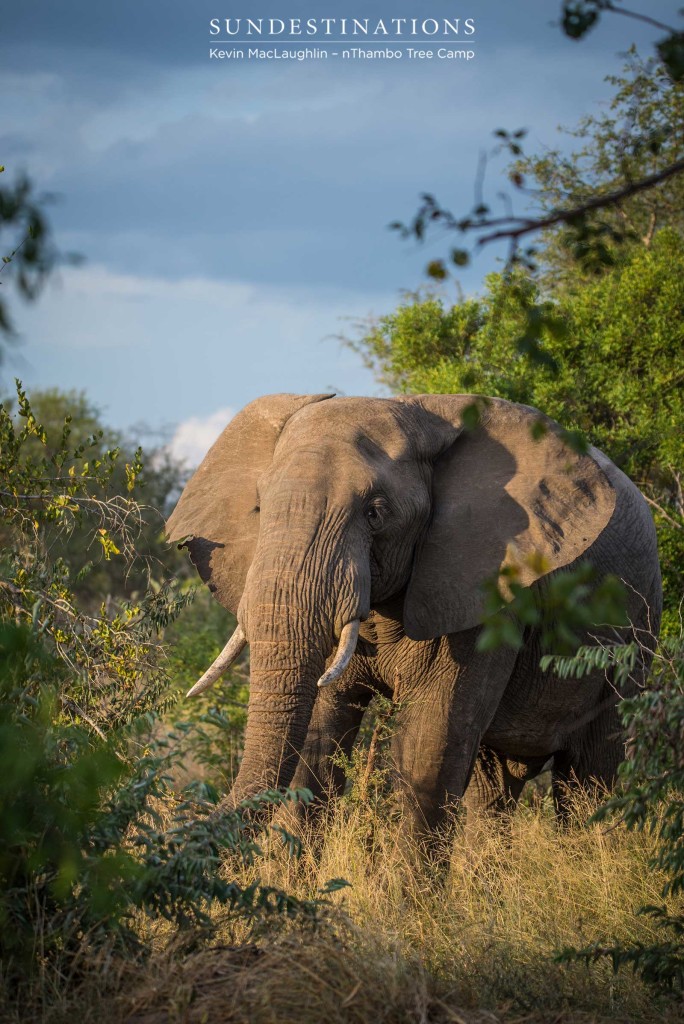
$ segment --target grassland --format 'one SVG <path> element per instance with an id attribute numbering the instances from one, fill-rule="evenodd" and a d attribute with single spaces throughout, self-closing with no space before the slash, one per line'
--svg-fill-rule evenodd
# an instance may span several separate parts
<path id="1" fill-rule="evenodd" d="M 288 858 L 278 838 L 251 869 L 226 862 L 224 869 L 246 882 L 258 874 L 264 882 L 310 898 L 330 878 L 346 878 L 351 886 L 333 895 L 318 927 L 279 922 L 251 927 L 225 919 L 209 948 L 190 934 L 175 935 L 157 925 L 153 958 L 134 963 L 100 953 L 95 961 L 86 952 L 67 979 L 45 972 L 21 1006 L 5 1007 L 4 1020 L 139 1022 L 145 1024 L 168 1022 L 235 1022 L 239 1024 L 402 1024 L 406 1022 L 500 1022 L 504 1024 L 586 1024 L 599 1021 L 668 1022 L 684 1019 L 683 1005 L 658 998 L 629 970 L 615 975 L 609 963 L 558 963 L 557 951 L 615 938 L 647 942 L 656 936 L 647 918 L 635 914 L 641 905 L 660 902 L 662 879 L 647 866 L 653 840 L 647 835 L 585 824 L 591 807 L 586 799 L 577 803 L 575 824 L 559 831 L 544 799 L 520 807 L 507 828 L 480 820 L 445 846 L 448 862 L 418 862 L 402 841 L 402 826 L 374 808 L 349 803 L 334 810 L 327 823 L 322 844 L 311 837 L 299 860 Z"/>

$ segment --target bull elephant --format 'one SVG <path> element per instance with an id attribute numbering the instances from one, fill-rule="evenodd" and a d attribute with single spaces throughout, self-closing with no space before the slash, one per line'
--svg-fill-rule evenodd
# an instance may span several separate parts
<path id="1" fill-rule="evenodd" d="M 428 395 L 384 399 L 278 394 L 254 400 L 231 421 L 190 480 L 168 522 L 168 537 L 186 546 L 200 575 L 220 602 L 238 617 L 236 633 L 190 694 L 211 685 L 249 642 L 251 677 L 244 755 L 229 799 L 235 803 L 268 787 L 308 787 L 321 800 L 344 789 L 343 771 L 330 757 L 339 750 L 349 753 L 373 691 L 398 696 L 400 709 L 392 748 L 399 794 L 411 823 L 421 831 L 434 829 L 470 785 L 469 800 L 492 809 L 516 800 L 525 781 L 552 759 L 554 792 L 560 802 L 564 782 L 610 784 L 625 753 L 617 712 L 618 695 L 603 671 L 570 682 L 540 669 L 539 634 L 528 627 L 523 648 L 477 649 L 484 603 L 482 583 L 508 566 L 517 566 L 522 584 L 542 593 L 549 576 L 587 559 L 601 575 L 613 572 L 627 584 L 629 628 L 622 632 L 650 643 L 658 630 L 662 601 L 655 533 L 647 505 L 634 484 L 596 448 L 579 455 L 565 446 L 558 425 L 533 409 L 498 399 L 481 400 L 479 425 L 467 430 L 462 419 L 474 396 Z M 645 672 L 650 653 L 646 650 L 638 671 Z"/>

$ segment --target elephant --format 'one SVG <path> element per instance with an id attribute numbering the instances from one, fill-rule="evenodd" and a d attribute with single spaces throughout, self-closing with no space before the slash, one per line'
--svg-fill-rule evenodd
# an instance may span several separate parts
<path id="1" fill-rule="evenodd" d="M 377 691 L 396 699 L 398 707 L 392 746 L 397 794 L 409 831 L 430 835 L 462 801 L 494 812 L 515 804 L 525 782 L 551 763 L 554 799 L 561 815 L 568 786 L 612 785 L 625 750 L 618 712 L 620 696 L 606 671 L 594 671 L 578 680 L 562 680 L 551 670 L 542 671 L 539 629 L 526 626 L 522 648 L 480 649 L 485 582 L 511 567 L 540 600 L 552 578 L 588 560 L 598 579 L 612 573 L 625 582 L 629 625 L 617 631 L 621 642 L 636 637 L 642 650 L 634 676 L 638 684 L 647 671 L 660 621 L 662 593 L 654 525 L 646 502 L 636 486 L 600 450 L 572 451 L 559 425 L 535 409 L 498 398 L 436 394 L 380 398 L 277 394 L 253 400 L 230 422 L 189 481 L 167 523 L 168 539 L 186 547 L 202 580 L 237 620 L 236 632 L 190 694 L 212 685 L 250 643 L 250 691 L 243 757 L 228 800 L 231 806 L 268 788 L 307 787 L 320 804 L 345 788 L 338 751 L 349 755 L 369 701 Z M 592 645 L 602 640 L 589 629 L 579 639 Z"/>

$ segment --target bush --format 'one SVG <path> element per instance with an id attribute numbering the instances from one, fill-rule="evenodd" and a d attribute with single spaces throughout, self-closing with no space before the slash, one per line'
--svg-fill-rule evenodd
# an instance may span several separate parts
<path id="1" fill-rule="evenodd" d="M 0 562 L 0 767 L 4 783 L 0 795 L 0 956 L 10 990 L 43 963 L 58 963 L 84 946 L 114 945 L 123 950 L 148 951 L 137 924 L 140 913 L 189 929 L 194 941 L 214 930 L 213 907 L 248 921 L 274 914 L 315 918 L 322 894 L 302 901 L 255 879 L 242 886 L 225 874 L 226 857 L 238 865 L 250 864 L 259 852 L 258 838 L 268 827 L 260 810 L 308 795 L 269 792 L 231 812 L 217 813 L 215 790 L 196 783 L 176 793 L 173 780 L 192 743 L 193 729 L 185 722 L 169 733 L 159 716 L 176 702 L 160 633 L 192 601 L 193 591 L 154 574 L 160 563 L 138 557 L 135 542 L 143 518 L 137 501 L 119 494 L 112 482 L 125 477 L 131 490 L 143 468 L 140 453 L 123 465 L 117 449 L 100 451 L 98 438 L 71 446 L 67 421 L 57 444 L 52 443 L 18 384 L 19 427 L 6 406 L 0 406 L 0 516 L 9 551 Z M 104 561 L 119 557 L 147 578 L 146 590 L 130 601 L 107 599 L 95 612 L 83 609 L 74 588 L 83 569 L 75 572 L 58 543 L 77 529 Z"/>
<path id="2" fill-rule="evenodd" d="M 684 909 L 681 898 L 684 891 L 684 640 L 665 638 L 656 654 L 648 687 L 637 696 L 623 701 L 620 710 L 628 739 L 628 757 L 619 768 L 621 787 L 594 813 L 593 820 L 597 822 L 613 819 L 615 825 L 623 823 L 628 830 L 649 833 L 657 840 L 648 866 L 666 877 L 660 893 L 664 903 L 644 905 L 639 912 L 651 918 L 664 935 L 661 942 L 615 942 L 597 941 L 581 950 L 569 949 L 562 954 L 563 959 L 579 958 L 589 962 L 609 957 L 615 971 L 628 964 L 650 984 L 684 992 Z M 575 658 L 562 660 L 560 668 L 566 675 L 581 673 L 587 666 L 609 668 L 626 678 L 634 662 L 635 644 L 621 647 L 580 651 Z"/>

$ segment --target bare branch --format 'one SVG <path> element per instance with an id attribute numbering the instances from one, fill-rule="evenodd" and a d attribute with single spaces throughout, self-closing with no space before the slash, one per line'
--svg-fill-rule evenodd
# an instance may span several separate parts
<path id="1" fill-rule="evenodd" d="M 681 158 L 662 170 L 637 181 L 632 182 L 620 189 L 602 196 L 596 196 L 568 209 L 556 210 L 544 217 L 535 218 L 507 217 L 489 220 L 484 220 L 472 225 L 476 230 L 506 224 L 511 225 L 479 238 L 477 244 L 481 247 L 494 241 L 509 238 L 515 244 L 526 235 L 564 223 L 568 223 L 577 220 L 591 212 L 616 206 L 625 199 L 647 190 L 684 171 L 684 158 Z"/>
<path id="2" fill-rule="evenodd" d="M 606 0 L 604 10 L 625 16 L 634 20 L 637 20 L 672 34 L 676 33 L 676 29 L 645 14 L 620 7 L 616 7 L 610 0 Z"/>
<path id="3" fill-rule="evenodd" d="M 659 503 L 644 494 L 643 496 L 648 503 L 657 510 L 659 514 L 663 516 L 671 525 L 678 529 L 684 529 L 684 526 L 671 517 Z"/>

